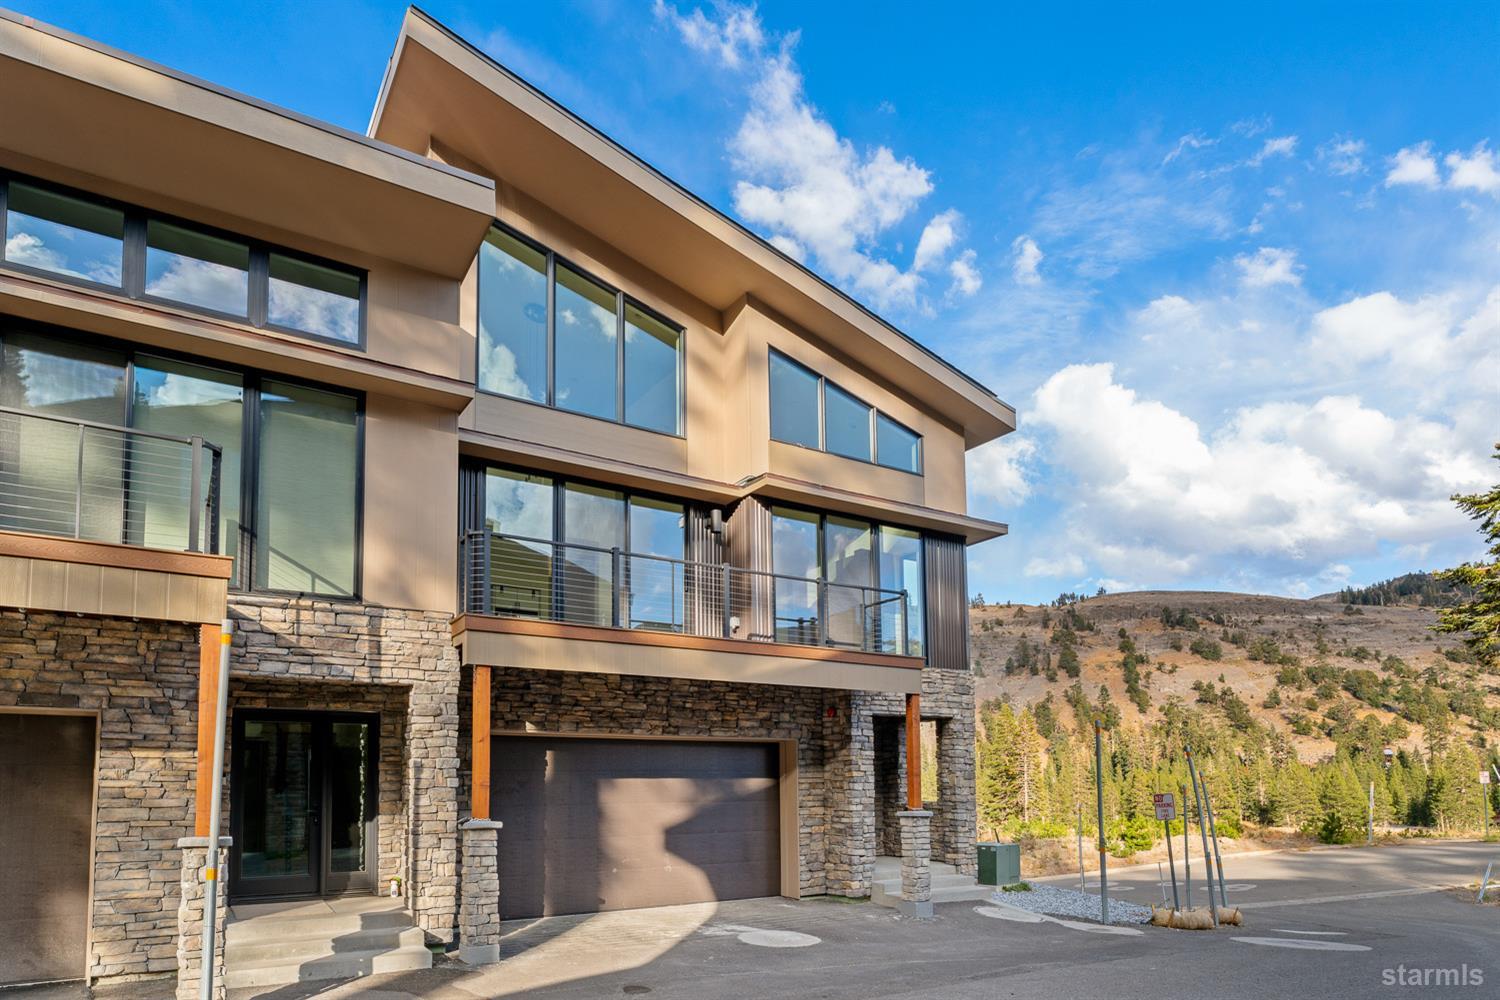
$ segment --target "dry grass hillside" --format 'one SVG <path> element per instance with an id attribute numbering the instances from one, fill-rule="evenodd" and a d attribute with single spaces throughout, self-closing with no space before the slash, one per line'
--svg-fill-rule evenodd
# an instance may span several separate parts
<path id="1" fill-rule="evenodd" d="M 1417 606 L 1346 606 L 1333 596 L 1306 600 L 1215 592 L 1138 592 L 1090 598 L 1065 608 L 1029 605 L 983 605 L 971 609 L 971 657 L 976 671 L 978 701 L 1004 697 L 1019 707 L 1041 701 L 1051 692 L 1057 710 L 1067 712 L 1065 694 L 1074 680 L 1063 670 L 1058 628 L 1076 635 L 1077 679 L 1091 700 L 1106 685 L 1124 720 L 1153 716 L 1161 704 L 1174 696 L 1190 704 L 1201 699 L 1194 682 L 1234 690 L 1257 721 L 1289 731 L 1303 760 L 1311 763 L 1330 754 L 1334 745 L 1328 734 L 1342 717 L 1374 715 L 1386 724 L 1399 717 L 1415 692 L 1434 683 L 1445 701 L 1466 690 L 1459 703 L 1485 706 L 1477 717 L 1455 707 L 1452 719 L 1458 729 L 1471 736 L 1495 721 L 1482 713 L 1500 711 L 1500 678 L 1479 671 L 1456 638 L 1431 632 L 1435 611 Z M 1130 698 L 1122 665 L 1121 628 L 1142 657 L 1139 682 L 1150 702 L 1144 714 Z M 1405 709 L 1407 735 L 1395 743 L 1413 748 L 1423 743 L 1422 713 Z M 1163 608 L 1171 610 L 1172 626 L 1163 622 Z"/>

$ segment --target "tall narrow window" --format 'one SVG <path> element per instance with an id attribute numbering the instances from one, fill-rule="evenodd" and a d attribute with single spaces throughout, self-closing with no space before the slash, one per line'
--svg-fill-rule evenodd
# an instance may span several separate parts
<path id="1" fill-rule="evenodd" d="M 775 508 L 772 514 L 772 566 L 774 573 L 773 628 L 777 641 L 805 644 L 816 643 L 819 637 L 818 621 L 820 613 L 817 582 L 821 575 L 819 547 L 819 515 L 792 509 Z"/>
<path id="2" fill-rule="evenodd" d="M 149 295 L 236 316 L 248 316 L 250 248 L 245 244 L 154 219 L 147 222 L 145 291 Z"/>
<path id="3" fill-rule="evenodd" d="M 547 255 L 496 229 L 491 229 L 479 253 L 479 360 L 478 369 L 479 387 L 487 391 L 539 402 L 547 401 Z"/>
<path id="4" fill-rule="evenodd" d="M 489 532 L 490 606 L 495 614 L 531 617 L 548 619 L 552 617 L 553 564 L 555 559 L 553 482 L 550 478 L 499 469 L 489 469 L 485 480 L 485 524 Z M 478 583 L 470 579 L 468 586 Z"/>
<path id="5" fill-rule="evenodd" d="M 623 492 L 569 482 L 564 488 L 563 525 L 567 545 L 564 550 L 565 563 L 560 569 L 565 619 L 570 622 L 611 626 L 614 620 L 614 597 L 617 585 L 614 550 L 625 548 L 625 501 Z"/>
<path id="6" fill-rule="evenodd" d="M 871 422 L 872 408 L 830 383 L 825 383 L 825 423 L 826 447 L 828 451 L 843 456 L 867 461 L 871 460 Z"/>
<path id="7" fill-rule="evenodd" d="M 681 561 L 685 556 L 685 507 L 680 503 L 643 497 L 631 497 L 629 504 L 629 555 L 626 566 L 627 627 L 683 632 L 686 619 L 685 604 L 685 568 Z"/>
<path id="8" fill-rule="evenodd" d="M 260 392 L 260 431 L 256 520 L 256 585 L 263 589 L 347 596 L 354 594 L 358 520 L 357 497 L 358 467 L 358 406 L 351 397 L 289 384 L 265 381 Z"/>
<path id="9" fill-rule="evenodd" d="M 904 653 L 915 656 L 923 655 L 925 644 L 925 615 L 922 538 L 918 532 L 882 524 L 879 530 L 880 546 L 879 558 L 881 587 L 887 590 L 906 590 L 905 626 L 908 643 Z M 881 614 L 882 634 L 895 639 L 899 634 L 901 616 L 887 612 Z M 900 653 L 904 651 L 894 642 L 886 643 L 887 651 Z"/>
<path id="10" fill-rule="evenodd" d="M 243 380 L 239 375 L 167 359 L 141 356 L 135 363 L 132 423 L 139 430 L 181 437 L 199 436 L 221 447 L 219 553 L 239 557 L 236 543 L 240 536 L 240 482 L 244 402 Z M 129 473 L 135 500 L 129 512 L 135 543 L 160 548 L 186 548 L 189 490 L 181 447 L 141 436 L 133 439 Z M 201 497 L 208 497 L 207 480 L 212 466 L 204 455 Z"/>
<path id="11" fill-rule="evenodd" d="M 562 264 L 556 270 L 554 333 L 555 339 L 555 402 L 558 407 L 609 420 L 617 419 L 617 308 L 616 294 Z"/>
<path id="12" fill-rule="evenodd" d="M 777 440 L 814 449 L 821 447 L 819 395 L 819 377 L 812 372 L 776 352 L 771 352 L 769 365 L 771 437 Z"/>
<path id="13" fill-rule="evenodd" d="M 911 473 L 920 473 L 922 460 L 920 436 L 883 413 L 877 413 L 876 422 L 877 460 L 879 464 Z"/>
<path id="14" fill-rule="evenodd" d="M 672 434 L 681 433 L 682 367 L 681 362 L 682 332 L 645 313 L 642 309 L 627 303 L 625 309 L 625 423 Z"/>
<path id="15" fill-rule="evenodd" d="M 825 613 L 828 620 L 826 635 L 831 644 L 863 647 L 868 631 L 867 618 L 874 604 L 876 576 L 872 548 L 872 531 L 869 523 L 829 515 L 826 519 L 824 531 L 824 569 L 828 583 Z"/>
<path id="16" fill-rule="evenodd" d="M 270 324 L 349 344 L 358 344 L 360 339 L 360 315 L 361 281 L 359 274 L 273 252 L 268 259 L 269 276 L 267 320 Z"/>
<path id="17" fill-rule="evenodd" d="M 8 189 L 4 257 L 7 262 L 111 286 L 121 286 L 124 239 L 124 214 L 121 210 L 18 182 L 11 182 Z"/>

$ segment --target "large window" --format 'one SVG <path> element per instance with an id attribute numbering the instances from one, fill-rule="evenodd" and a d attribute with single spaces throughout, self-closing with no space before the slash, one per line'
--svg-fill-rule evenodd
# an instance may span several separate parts
<path id="1" fill-rule="evenodd" d="M 365 277 L 358 270 L 88 195 L 0 173 L 0 264 L 114 289 L 135 299 L 153 299 L 258 325 L 351 346 L 363 346 Z"/>
<path id="2" fill-rule="evenodd" d="M 922 656 L 925 630 L 922 540 L 918 531 L 786 507 L 772 508 L 772 568 L 775 575 L 775 626 L 778 640 L 801 643 L 818 642 L 819 619 L 826 617 L 826 639 L 833 645 L 862 645 L 872 633 L 882 636 L 881 645 L 890 652 L 900 652 L 899 625 L 902 617 L 899 601 L 881 591 L 906 591 L 906 650 L 909 655 Z M 828 582 L 824 607 L 819 607 L 818 580 Z"/>
<path id="3" fill-rule="evenodd" d="M 489 468 L 484 477 L 484 523 L 490 535 L 490 602 L 494 613 L 537 617 L 578 623 L 683 632 L 686 621 L 683 560 L 686 548 L 685 508 L 681 503 L 586 483 L 568 481 L 502 468 Z"/>
<path id="4" fill-rule="evenodd" d="M 773 349 L 769 356 L 770 435 L 775 440 L 916 474 L 922 473 L 921 436 L 830 381 Z"/>
<path id="5" fill-rule="evenodd" d="M 683 433 L 683 331 L 630 298 L 559 259 L 550 251 L 497 226 L 491 229 L 479 253 L 478 387 L 483 390 L 667 434 Z"/>
<path id="6" fill-rule="evenodd" d="M 235 557 L 234 587 L 346 597 L 357 593 L 360 401 L 349 395 L 77 338 L 0 325 L 0 406 L 178 437 L 198 436 L 221 448 L 218 552 Z M 190 472 L 180 447 L 147 436 L 114 436 L 102 432 L 91 437 L 84 453 L 83 536 L 159 548 L 186 548 Z M 0 434 L 0 489 L 14 496 L 65 498 L 66 502 L 5 506 L 4 526 L 14 530 L 72 534 L 78 456 L 77 432 L 68 426 L 17 421 L 15 433 Z M 247 426 L 254 444 L 248 456 L 244 447 Z"/>

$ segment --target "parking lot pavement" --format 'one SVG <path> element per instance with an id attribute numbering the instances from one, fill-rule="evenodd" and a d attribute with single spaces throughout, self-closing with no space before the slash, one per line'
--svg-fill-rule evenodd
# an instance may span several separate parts
<path id="1" fill-rule="evenodd" d="M 746 1000 L 793 997 L 826 1000 L 914 1000 L 918 998 L 1076 1000 L 1134 995 L 1248 1000 L 1252 998 L 1493 997 L 1500 979 L 1500 912 L 1424 886 L 1471 881 L 1500 848 L 1490 845 L 1436 843 L 1357 851 L 1315 851 L 1225 860 L 1233 897 L 1246 903 L 1246 926 L 1198 933 L 1143 927 L 1139 933 L 1108 933 L 1096 925 L 1019 917 L 987 903 L 943 903 L 932 921 L 910 921 L 873 904 L 766 899 L 563 918 L 513 924 L 507 930 L 502 963 L 476 970 L 443 959 L 432 970 L 232 993 L 229 1000 L 409 1000 L 474 1000 L 504 997 L 570 1000 L 640 996 L 658 1000 Z M 95 1000 L 165 1000 L 172 995 L 170 980 L 95 991 Z M 1157 892 L 1154 870 L 1118 873 L 1122 898 L 1148 897 Z M 87 1000 L 77 986 L 15 993 L 15 1000 Z"/>

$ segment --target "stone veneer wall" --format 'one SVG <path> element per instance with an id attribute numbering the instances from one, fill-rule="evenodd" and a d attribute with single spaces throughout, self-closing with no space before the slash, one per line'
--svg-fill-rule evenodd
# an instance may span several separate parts
<path id="1" fill-rule="evenodd" d="M 177 840 L 193 833 L 199 649 L 196 625 L 5 610 L 0 613 L 0 705 L 91 711 L 100 715 L 89 975 L 98 980 L 172 973 L 177 964 L 181 861 Z M 231 658 L 232 704 L 382 711 L 380 864 L 382 877 L 402 873 L 416 920 L 435 941 L 451 941 L 457 914 L 457 699 L 459 668 L 446 614 L 287 598 L 233 595 L 230 610 L 237 632 Z"/>
<path id="2" fill-rule="evenodd" d="M 830 821 L 829 841 L 828 892 L 852 896 L 869 895 L 877 844 L 874 730 L 876 717 L 904 717 L 905 699 L 899 694 L 855 692 L 850 700 L 850 718 L 840 720 L 839 731 L 848 733 L 848 741 L 830 748 L 829 783 L 848 789 Z M 938 755 L 939 800 L 931 805 L 932 859 L 954 865 L 963 874 L 977 873 L 974 750 L 974 680 L 968 671 L 927 668 L 923 673 L 921 712 L 924 719 L 940 719 Z M 904 743 L 903 721 L 896 728 Z"/>
<path id="3" fill-rule="evenodd" d="M 36 612 L 0 611 L 0 705 L 91 711 L 100 716 L 93 870 L 92 937 L 88 965 L 90 977 L 136 977 L 173 972 L 177 964 L 177 931 L 181 855 L 176 841 L 191 833 L 195 766 L 198 635 L 195 626 Z"/>
<path id="4" fill-rule="evenodd" d="M 303 686 L 302 708 L 350 708 L 380 704 L 389 706 L 404 693 L 406 712 L 401 724 L 404 772 L 399 783 L 387 782 L 387 719 L 382 713 L 381 808 L 404 816 L 404 828 L 381 829 L 381 875 L 389 878 L 387 865 L 404 866 L 407 902 L 418 925 L 435 941 L 451 943 L 458 910 L 457 878 L 459 843 L 457 802 L 459 658 L 450 638 L 450 615 L 337 602 L 233 595 L 230 608 L 237 630 L 233 652 L 233 675 L 254 674 L 256 680 L 239 685 L 250 697 L 273 698 L 280 704 L 299 697 L 297 685 L 317 681 L 317 688 Z M 334 704 L 319 700 L 331 691 L 330 685 L 339 685 Z M 395 841 L 406 837 L 406 848 Z"/>
<path id="5" fill-rule="evenodd" d="M 847 717 L 848 693 L 810 688 L 502 668 L 495 669 L 492 680 L 493 728 L 518 731 L 530 729 L 564 733 L 601 732 L 651 736 L 744 737 L 798 741 L 800 890 L 805 896 L 825 893 L 828 814 L 837 809 L 838 792 L 825 782 L 825 759 L 829 742 L 825 729 L 830 707 L 837 717 Z M 468 720 L 467 693 L 471 689 L 466 676 L 463 717 Z M 466 756 L 469 742 L 465 725 L 463 744 Z M 465 756 L 465 789 L 469 765 Z"/>

